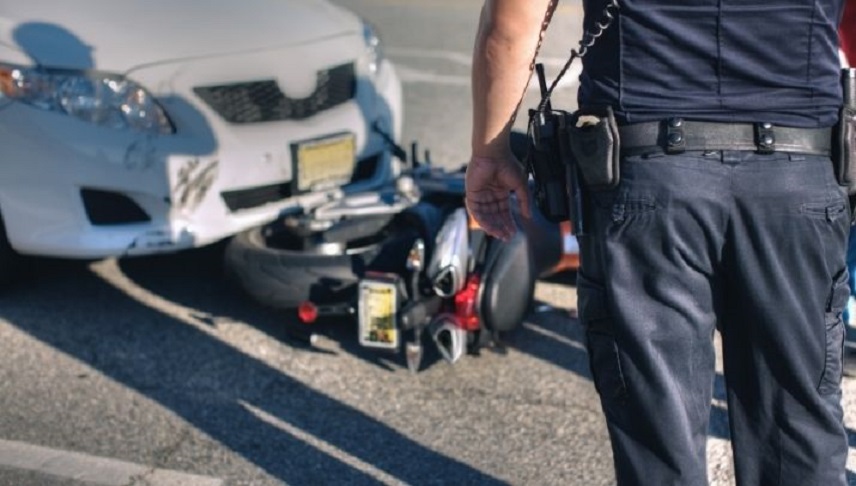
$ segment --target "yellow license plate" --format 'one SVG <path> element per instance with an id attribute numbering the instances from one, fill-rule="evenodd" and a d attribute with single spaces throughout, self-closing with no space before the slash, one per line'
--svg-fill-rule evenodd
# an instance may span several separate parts
<path id="1" fill-rule="evenodd" d="M 399 345 L 399 332 L 397 324 L 397 288 L 394 282 L 388 281 L 366 279 L 361 281 L 359 285 L 358 319 L 359 327 L 359 341 L 361 345 L 368 347 L 392 349 L 397 349 Z"/>
<path id="2" fill-rule="evenodd" d="M 298 191 L 304 191 L 327 185 L 341 184 L 349 181 L 352 175 L 355 163 L 356 142 L 354 134 L 346 134 L 332 137 L 304 142 L 297 145 L 296 152 L 296 174 Z"/>

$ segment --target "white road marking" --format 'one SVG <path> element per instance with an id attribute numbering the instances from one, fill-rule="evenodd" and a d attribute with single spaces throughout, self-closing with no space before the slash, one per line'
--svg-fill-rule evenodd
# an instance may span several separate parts
<path id="1" fill-rule="evenodd" d="M 148 466 L 75 452 L 47 448 L 21 442 L 9 441 L 0 439 L 0 466 L 25 470 L 105 486 L 121 486 L 140 482 L 162 486 L 221 486 L 225 483 L 221 479 L 168 470 L 152 468 Z"/>
<path id="2" fill-rule="evenodd" d="M 467 67 L 472 64 L 472 53 L 466 52 L 438 50 L 434 49 L 387 47 L 384 51 L 394 57 L 438 59 L 444 60 Z M 568 59 L 564 57 L 555 57 L 539 56 L 538 61 L 548 67 L 559 68 L 563 66 Z M 571 55 L 569 50 L 568 55 Z"/>
<path id="3" fill-rule="evenodd" d="M 451 86 L 469 87 L 471 82 L 470 74 L 444 74 L 440 69 L 428 70 L 407 66 L 407 59 L 432 59 L 444 61 L 460 66 L 471 67 L 472 54 L 463 52 L 410 48 L 395 48 L 391 47 L 386 49 L 387 53 L 396 58 L 395 63 L 399 76 L 404 83 L 420 83 Z M 576 88 L 581 70 L 581 64 L 578 60 L 572 66 L 557 86 L 556 90 Z M 544 57 L 539 57 L 538 61 L 542 63 L 549 69 L 548 76 L 556 76 L 567 60 L 566 58 Z M 530 83 L 528 90 L 535 90 L 539 89 L 536 83 Z"/>
<path id="4" fill-rule="evenodd" d="M 304 442 L 308 445 L 368 475 L 384 484 L 393 485 L 400 485 L 407 484 L 380 469 L 354 456 L 330 443 L 316 437 L 246 402 L 240 401 L 241 405 L 247 410 L 261 420 Z"/>
<path id="5" fill-rule="evenodd" d="M 523 327 L 536 333 L 554 340 L 577 350 L 586 351 L 585 346 L 563 335 L 529 322 L 524 322 Z"/>
<path id="6" fill-rule="evenodd" d="M 412 0 L 371 0 L 365 3 L 375 6 L 382 6 L 393 5 L 399 7 L 416 7 L 420 9 L 433 8 L 448 9 L 453 8 L 472 11 L 477 14 L 480 3 L 475 3 L 458 0 L 421 0 L 417 3 Z M 577 2 L 569 4 L 559 4 L 556 8 L 556 13 L 570 13 L 578 17 L 582 16 L 582 4 Z"/>
<path id="7" fill-rule="evenodd" d="M 445 51 L 429 49 L 387 47 L 384 49 L 386 53 L 397 57 L 420 58 L 440 59 L 464 66 L 471 66 L 472 54 L 468 53 L 453 51 Z"/>
<path id="8" fill-rule="evenodd" d="M 466 75 L 453 75 L 439 74 L 429 71 L 412 68 L 405 66 L 397 62 L 396 69 L 402 82 L 407 83 L 422 83 L 438 85 L 446 85 L 466 87 L 470 86 L 470 76 Z"/>
<path id="9" fill-rule="evenodd" d="M 433 71 L 419 69 L 408 67 L 399 62 L 395 66 L 402 82 L 407 83 L 422 83 L 439 85 L 469 87 L 471 83 L 470 75 L 439 74 Z M 556 90 L 573 89 L 577 88 L 580 71 L 579 67 L 575 65 L 571 68 L 557 85 Z M 539 89 L 537 83 L 533 82 L 528 85 L 528 90 L 533 91 Z"/>

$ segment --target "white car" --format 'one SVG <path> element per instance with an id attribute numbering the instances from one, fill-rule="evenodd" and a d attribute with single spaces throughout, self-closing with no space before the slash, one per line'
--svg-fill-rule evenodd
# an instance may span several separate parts
<path id="1" fill-rule="evenodd" d="M 352 13 L 322 0 L 210 0 L 203 2 L 164 0 L 132 0 L 18 1 L 0 0 L 0 210 L 6 239 L 0 246 L 21 254 L 73 258 L 139 255 L 202 246 L 273 220 L 284 212 L 390 182 L 400 169 L 388 148 L 401 134 L 402 106 L 401 84 L 372 27 Z"/>

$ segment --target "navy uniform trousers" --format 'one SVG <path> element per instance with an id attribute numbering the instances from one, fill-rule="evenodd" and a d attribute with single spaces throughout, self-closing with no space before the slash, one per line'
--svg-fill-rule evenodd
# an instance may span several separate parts
<path id="1" fill-rule="evenodd" d="M 615 189 L 588 194 L 588 233 L 580 237 L 581 267 L 578 277 L 578 308 L 585 329 L 593 380 L 600 396 L 613 450 L 617 481 L 620 486 L 707 486 L 706 446 L 715 374 L 714 330 L 721 332 L 726 398 L 729 422 L 738 486 L 845 486 L 845 463 L 848 445 L 843 422 L 841 387 L 844 328 L 840 316 L 849 294 L 845 258 L 850 212 L 845 192 L 836 184 L 829 157 L 783 153 L 761 154 L 745 151 L 718 151 L 624 157 L 621 168 L 622 181 Z"/>

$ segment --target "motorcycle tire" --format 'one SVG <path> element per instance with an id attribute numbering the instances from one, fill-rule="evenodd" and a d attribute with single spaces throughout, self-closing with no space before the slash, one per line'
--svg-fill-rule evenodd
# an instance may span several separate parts
<path id="1" fill-rule="evenodd" d="M 499 332 L 508 332 L 518 327 L 533 305 L 537 273 L 533 263 L 527 237 L 523 233 L 519 232 L 508 241 L 492 240 L 488 250 L 480 294 L 480 314 L 487 330 Z"/>
<path id="2" fill-rule="evenodd" d="M 381 251 L 381 242 L 369 241 L 358 246 L 352 246 L 338 253 L 311 253 L 299 249 L 276 245 L 267 227 L 257 227 L 235 235 L 228 244 L 224 255 L 227 274 L 253 299 L 266 306 L 279 309 L 292 309 L 309 300 L 319 304 L 345 299 L 350 287 L 357 283 L 365 268 Z"/>
<path id="3" fill-rule="evenodd" d="M 419 204 L 397 215 L 388 225 L 371 235 L 348 241 L 340 241 L 341 246 L 335 251 L 316 252 L 303 250 L 298 241 L 286 228 L 276 222 L 269 225 L 250 229 L 234 236 L 227 245 L 224 257 L 226 273 L 242 290 L 259 303 L 275 309 L 292 309 L 309 300 L 316 304 L 328 304 L 348 302 L 354 299 L 356 285 L 368 270 L 393 273 L 403 273 L 407 255 L 416 238 L 426 239 L 434 232 L 439 210 L 429 205 Z"/>

